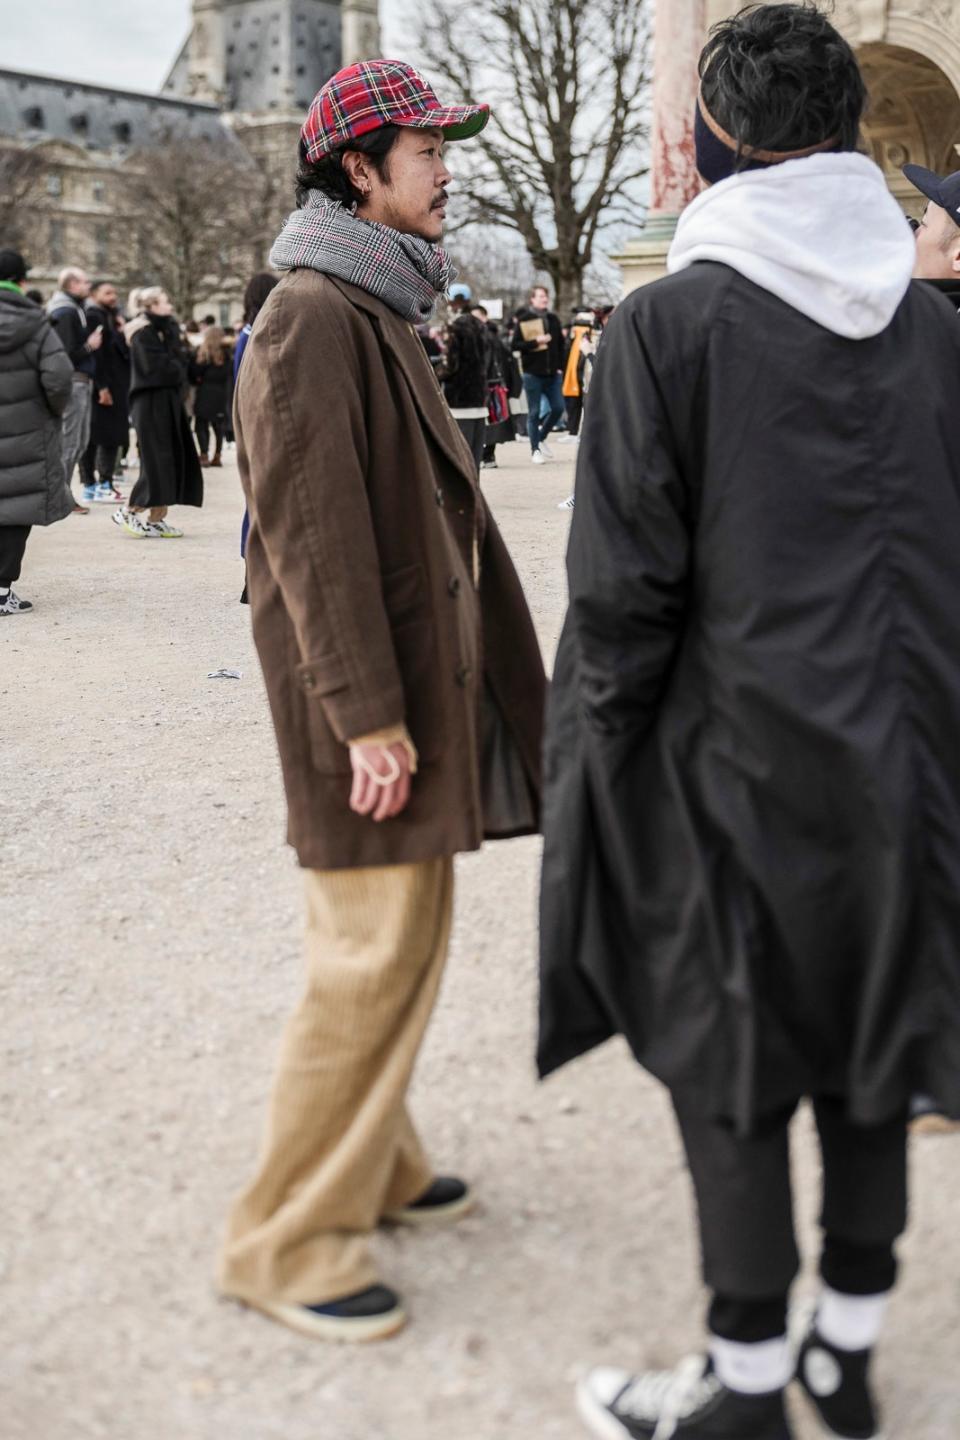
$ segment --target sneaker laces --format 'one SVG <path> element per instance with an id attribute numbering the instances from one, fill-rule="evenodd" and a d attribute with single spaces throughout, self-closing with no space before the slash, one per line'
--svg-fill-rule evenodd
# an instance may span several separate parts
<path id="1" fill-rule="evenodd" d="M 680 1421 L 688 1418 L 720 1392 L 722 1384 L 708 1368 L 708 1362 L 703 1355 L 693 1355 L 683 1360 L 673 1371 L 646 1373 L 633 1380 L 615 1401 L 616 1409 L 628 1417 L 647 1422 L 658 1421 L 652 1440 L 672 1440 Z"/>

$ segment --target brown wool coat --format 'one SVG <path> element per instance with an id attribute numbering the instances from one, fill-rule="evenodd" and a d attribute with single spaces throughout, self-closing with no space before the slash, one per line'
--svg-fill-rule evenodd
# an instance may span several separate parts
<path id="1" fill-rule="evenodd" d="M 288 804 L 288 838 L 305 868 L 332 869 L 415 862 L 478 848 L 485 836 L 478 722 L 485 679 L 505 720 L 538 808 L 544 673 L 533 626 L 513 564 L 478 489 L 470 453 L 446 406 L 421 342 L 409 323 L 363 290 L 309 269 L 290 272 L 269 297 L 252 334 L 241 368 L 234 407 L 238 461 L 251 519 L 246 561 L 254 630 L 276 732 Z M 346 741 L 405 721 L 421 758 L 409 805 L 399 817 L 380 824 L 354 814 L 347 807 L 352 777 Z"/>

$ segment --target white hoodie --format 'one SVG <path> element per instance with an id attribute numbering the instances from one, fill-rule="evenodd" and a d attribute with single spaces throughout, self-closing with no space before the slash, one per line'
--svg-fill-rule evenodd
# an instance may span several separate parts
<path id="1" fill-rule="evenodd" d="M 915 261 L 915 244 L 903 212 L 889 191 L 882 172 L 872 161 L 857 153 L 815 155 L 736 175 L 702 192 L 682 214 L 666 265 L 672 274 L 704 259 L 725 264 L 835 334 L 857 340 L 873 337 L 888 327 L 909 286 Z"/>

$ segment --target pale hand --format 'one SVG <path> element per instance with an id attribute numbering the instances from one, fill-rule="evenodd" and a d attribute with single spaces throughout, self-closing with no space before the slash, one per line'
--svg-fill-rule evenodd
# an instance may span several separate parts
<path id="1" fill-rule="evenodd" d="M 92 353 L 100 349 L 103 342 L 103 332 L 102 327 L 97 327 L 88 337 L 86 343 L 87 349 Z"/>
<path id="2" fill-rule="evenodd" d="M 411 764 L 409 752 L 401 742 L 388 745 L 349 745 L 353 774 L 350 807 L 357 815 L 370 816 L 376 823 L 399 815 L 408 804 L 411 785 Z M 391 776 L 397 771 L 396 777 L 386 784 L 378 784 L 368 771 L 383 777 Z"/>
<path id="3" fill-rule="evenodd" d="M 108 407 L 113 405 L 112 395 L 108 388 L 103 388 L 98 393 L 98 403 L 102 406 Z"/>

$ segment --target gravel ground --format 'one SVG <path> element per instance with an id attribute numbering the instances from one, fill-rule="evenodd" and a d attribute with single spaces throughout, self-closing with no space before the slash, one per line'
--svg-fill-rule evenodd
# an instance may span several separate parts
<path id="1" fill-rule="evenodd" d="M 415 1322 L 394 1342 L 353 1352 L 308 1342 L 216 1296 L 211 1275 L 225 1208 L 252 1168 L 275 1049 L 300 982 L 300 892 L 297 870 L 283 843 L 280 782 L 264 695 L 240 594 L 238 481 L 232 464 L 209 475 L 206 509 L 175 515 L 189 532 L 181 542 L 134 542 L 111 525 L 108 506 L 31 536 L 21 590 L 37 611 L 1 627 L 0 672 L 5 728 L 0 754 L 0 934 L 4 936 L 3 1163 L 0 1173 L 0 1440 L 575 1440 L 582 1432 L 571 1407 L 571 1382 L 588 1363 L 669 1363 L 698 1342 L 700 1307 L 688 1190 L 665 1097 L 614 1042 L 538 1086 L 534 1074 L 536 841 L 511 841 L 459 861 L 457 917 L 449 971 L 414 1084 L 414 1109 L 440 1166 L 472 1177 L 483 1199 L 478 1213 L 447 1233 L 385 1235 L 378 1243 L 384 1275 L 406 1295 Z M 916 1144 L 914 1215 L 904 1284 L 893 1308 L 879 1371 L 893 1440 L 951 1440 L 960 1430 L 960 1373 L 957 1366 L 960 1140 L 949 1136 Z M 534 470 L 520 445 L 483 481 L 525 581 L 548 657 L 561 622 L 569 461 Z M 803 1237 L 813 1250 L 817 1168 L 806 1116 L 796 1123 Z M 239 667 L 242 681 L 206 679 L 218 666 Z M 815 1433 L 798 1406 L 797 1440 Z"/>

